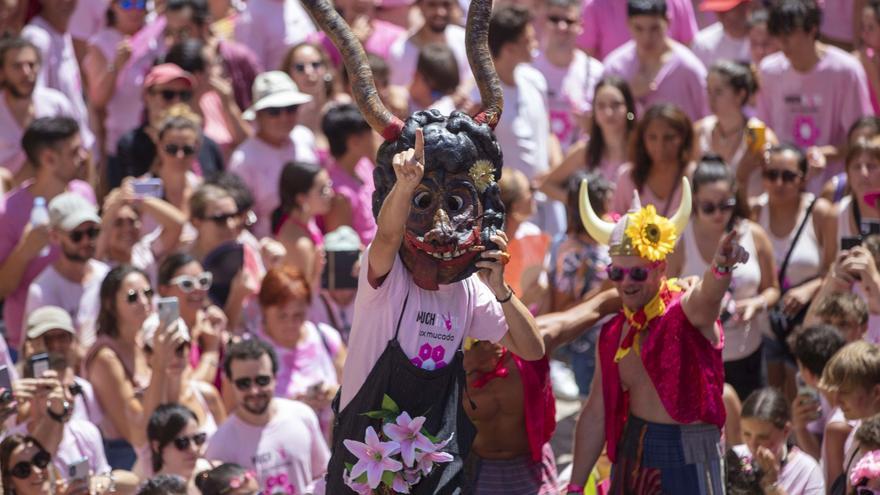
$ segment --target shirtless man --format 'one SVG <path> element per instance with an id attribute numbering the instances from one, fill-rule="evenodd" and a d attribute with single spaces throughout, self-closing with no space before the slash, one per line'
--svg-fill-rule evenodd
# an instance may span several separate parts
<path id="1" fill-rule="evenodd" d="M 729 286 L 734 265 L 748 260 L 733 231 L 723 238 L 709 270 L 686 292 L 665 280 L 666 256 L 671 252 L 691 213 L 690 185 L 683 179 L 683 196 L 679 210 L 671 220 L 657 215 L 652 205 L 641 209 L 636 198 L 632 210 L 615 224 L 598 219 L 582 186 L 581 214 L 586 230 L 600 243 L 609 244 L 612 262 L 607 272 L 619 293 L 624 309 L 603 326 L 596 352 L 599 365 L 593 378 L 592 392 L 579 418 L 576 431 L 572 480 L 565 493 L 579 495 L 607 440 L 608 457 L 613 463 L 610 493 L 668 493 L 702 495 L 723 492 L 720 458 L 720 429 L 724 424 L 722 347 L 724 334 L 717 321 L 723 296 Z"/>

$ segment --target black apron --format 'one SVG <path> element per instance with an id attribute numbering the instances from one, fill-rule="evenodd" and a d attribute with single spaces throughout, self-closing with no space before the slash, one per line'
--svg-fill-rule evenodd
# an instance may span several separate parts
<path id="1" fill-rule="evenodd" d="M 462 407 L 462 395 L 466 388 L 461 349 L 457 350 L 453 359 L 447 366 L 435 371 L 425 370 L 414 365 L 401 348 L 397 338 L 408 299 L 407 295 L 397 323 L 394 338 L 389 342 L 357 394 L 343 410 L 339 413 L 340 393 L 334 399 L 332 407 L 336 415 L 333 432 L 332 454 L 328 467 L 326 494 L 331 495 L 356 494 L 342 481 L 346 463 L 355 464 L 358 459 L 342 445 L 345 439 L 363 441 L 367 427 L 372 425 L 378 433 L 381 421 L 368 418 L 362 413 L 381 409 L 382 398 L 386 394 L 396 402 L 402 411 L 408 412 L 412 417 L 425 416 L 424 428 L 439 440 L 453 437 L 443 450 L 453 455 L 453 461 L 434 465 L 432 472 L 418 483 L 411 493 L 415 495 L 458 495 L 463 493 L 463 465 L 476 435 L 476 429 Z"/>

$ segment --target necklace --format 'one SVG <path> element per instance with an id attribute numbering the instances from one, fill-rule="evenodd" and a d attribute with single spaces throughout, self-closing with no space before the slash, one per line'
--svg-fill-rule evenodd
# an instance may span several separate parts
<path id="1" fill-rule="evenodd" d="M 746 127 L 745 124 L 736 128 L 733 132 L 725 132 L 720 123 L 716 123 L 715 129 L 717 132 L 717 136 L 720 141 L 724 144 L 728 144 L 733 140 L 739 140 Z"/>

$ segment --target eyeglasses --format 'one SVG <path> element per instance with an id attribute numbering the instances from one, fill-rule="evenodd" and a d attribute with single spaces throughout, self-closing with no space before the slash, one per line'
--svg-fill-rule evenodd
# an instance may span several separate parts
<path id="1" fill-rule="evenodd" d="M 716 210 L 723 213 L 731 211 L 735 207 L 736 203 L 735 197 L 718 203 L 704 202 L 700 203 L 699 208 L 703 215 L 710 215 L 715 214 Z"/>
<path id="2" fill-rule="evenodd" d="M 146 10 L 146 0 L 121 0 L 118 5 L 124 10 Z"/>
<path id="3" fill-rule="evenodd" d="M 269 385 L 272 381 L 272 377 L 268 375 L 259 375 L 253 378 L 249 377 L 244 377 L 233 380 L 237 389 L 241 391 L 246 391 L 250 389 L 254 382 L 259 387 L 265 387 Z"/>
<path id="4" fill-rule="evenodd" d="M 639 266 L 628 268 L 621 267 L 613 265 L 609 265 L 606 269 L 606 272 L 609 279 L 614 282 L 620 282 L 628 275 L 632 281 L 639 282 L 644 282 L 648 277 L 651 271 L 656 265 L 652 265 L 648 267 L 643 267 Z"/>
<path id="5" fill-rule="evenodd" d="M 293 67 L 296 72 L 301 73 L 305 73 L 307 68 L 311 68 L 313 71 L 317 71 L 319 69 L 324 67 L 324 63 L 321 61 L 315 61 L 317 62 L 303 63 L 295 63 Z"/>
<path id="6" fill-rule="evenodd" d="M 175 438 L 173 441 L 174 446 L 180 451 L 185 451 L 189 449 L 191 444 L 198 446 L 202 446 L 206 442 L 207 438 L 207 434 L 203 432 L 202 433 L 198 433 L 191 436 L 184 436 Z"/>
<path id="7" fill-rule="evenodd" d="M 79 243 L 84 237 L 88 237 L 89 240 L 93 240 L 97 238 L 100 233 L 100 228 L 96 227 L 91 227 L 84 230 L 75 230 L 70 232 L 69 235 L 70 240 L 75 243 Z"/>
<path id="8" fill-rule="evenodd" d="M 564 27 L 567 28 L 578 23 L 578 20 L 560 16 L 548 16 L 547 19 L 551 24 L 555 25 L 559 25 L 560 23 L 564 23 Z"/>
<path id="9" fill-rule="evenodd" d="M 290 115 L 297 113 L 298 105 L 292 105 L 294 106 L 268 108 L 263 110 L 268 116 L 273 117 L 279 117 L 283 113 Z"/>
<path id="10" fill-rule="evenodd" d="M 188 145 L 167 144 L 164 147 L 165 152 L 173 156 L 178 156 L 178 152 L 182 152 L 184 157 L 191 156 L 196 152 L 196 148 L 194 146 Z"/>
<path id="11" fill-rule="evenodd" d="M 213 222 L 218 225 L 223 225 L 227 224 L 229 219 L 236 219 L 239 215 L 238 211 L 234 213 L 230 213 L 220 214 L 212 216 L 207 216 L 203 217 L 203 220 L 207 220 Z"/>
<path id="12" fill-rule="evenodd" d="M 197 276 L 181 275 L 173 278 L 169 281 L 169 285 L 175 285 L 185 293 L 190 293 L 195 290 L 208 290 L 212 285 L 212 273 L 208 272 L 205 272 Z"/>
<path id="13" fill-rule="evenodd" d="M 41 449 L 34 455 L 30 461 L 22 461 L 14 465 L 9 473 L 15 477 L 21 479 L 25 479 L 29 478 L 32 472 L 32 467 L 35 466 L 41 470 L 46 468 L 51 461 L 51 455 L 47 452 Z"/>
<path id="14" fill-rule="evenodd" d="M 194 92 L 187 90 L 176 91 L 172 90 L 159 90 L 157 91 L 153 91 L 154 94 L 160 94 L 164 101 L 169 103 L 177 99 L 183 102 L 187 102 L 191 100 Z"/>
<path id="15" fill-rule="evenodd" d="M 147 288 L 140 291 L 133 289 L 128 290 L 127 295 L 127 303 L 132 304 L 138 302 L 139 298 L 139 294 L 142 294 L 147 300 L 151 300 L 154 294 L 152 288 Z"/>
<path id="16" fill-rule="evenodd" d="M 784 183 L 791 183 L 801 177 L 801 174 L 799 173 L 787 170 L 769 169 L 768 170 L 764 170 L 762 174 L 765 179 L 771 182 L 775 182 L 781 178 Z"/>

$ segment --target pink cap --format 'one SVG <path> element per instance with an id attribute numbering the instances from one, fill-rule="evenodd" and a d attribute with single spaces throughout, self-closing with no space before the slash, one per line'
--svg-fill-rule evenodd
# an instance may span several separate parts
<path id="1" fill-rule="evenodd" d="M 186 82 L 191 88 L 194 84 L 193 76 L 175 64 L 166 63 L 154 66 L 146 76 L 144 82 L 144 88 L 148 88 L 160 84 L 165 84 L 180 79 Z"/>
<path id="2" fill-rule="evenodd" d="M 705 12 L 726 12 L 738 6 L 739 4 L 748 2 L 751 0 L 703 0 L 699 7 L 699 10 Z"/>

